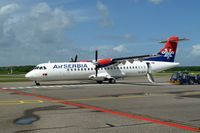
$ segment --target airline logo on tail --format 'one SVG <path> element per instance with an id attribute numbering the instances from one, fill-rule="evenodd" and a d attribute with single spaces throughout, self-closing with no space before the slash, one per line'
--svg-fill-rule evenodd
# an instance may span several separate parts
<path id="1" fill-rule="evenodd" d="M 165 49 L 161 51 L 161 54 L 163 54 L 163 57 L 166 57 L 168 61 L 171 57 L 173 57 L 175 53 L 172 49 L 169 49 L 165 48 Z"/>

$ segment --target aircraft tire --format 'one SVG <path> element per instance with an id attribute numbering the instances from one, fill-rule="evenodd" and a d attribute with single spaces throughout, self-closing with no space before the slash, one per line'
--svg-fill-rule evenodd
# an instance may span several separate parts
<path id="1" fill-rule="evenodd" d="M 109 84 L 116 83 L 116 80 L 114 79 L 109 79 L 109 81 L 107 82 L 111 83 Z"/>
<path id="2" fill-rule="evenodd" d="M 36 86 L 40 86 L 40 82 L 39 84 L 36 80 L 35 82 Z"/>
<path id="3" fill-rule="evenodd" d="M 97 81 L 98 84 L 102 84 L 104 82 L 102 81 Z"/>

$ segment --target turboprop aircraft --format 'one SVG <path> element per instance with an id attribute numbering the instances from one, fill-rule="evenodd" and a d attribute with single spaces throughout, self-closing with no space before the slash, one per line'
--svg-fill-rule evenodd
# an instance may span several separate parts
<path id="1" fill-rule="evenodd" d="M 165 43 L 165 46 L 156 54 L 148 55 L 134 56 L 118 58 L 110 58 L 98 59 L 98 51 L 95 52 L 95 60 L 91 61 L 77 61 L 77 56 L 69 62 L 43 63 L 38 65 L 31 71 L 26 74 L 25 77 L 30 80 L 35 81 L 35 85 L 40 85 L 40 81 L 48 81 L 69 80 L 93 80 L 98 83 L 102 83 L 103 81 L 107 81 L 110 83 L 115 83 L 117 79 L 135 76 L 142 76 L 146 75 L 149 81 L 152 83 L 154 82 L 153 73 L 159 72 L 165 70 L 178 66 L 179 64 L 178 62 L 174 62 L 178 42 L 180 41 L 189 40 L 185 38 L 179 38 L 176 36 L 172 36 L 165 41 L 161 41 L 160 43 Z"/>

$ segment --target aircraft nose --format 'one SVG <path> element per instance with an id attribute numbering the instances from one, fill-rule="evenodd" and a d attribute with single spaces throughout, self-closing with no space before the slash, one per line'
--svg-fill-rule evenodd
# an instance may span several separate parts
<path id="1" fill-rule="evenodd" d="M 30 78 L 28 77 L 30 76 L 28 72 L 25 76 L 26 78 Z"/>
<path id="2" fill-rule="evenodd" d="M 30 71 L 29 73 L 28 73 L 24 76 L 28 79 L 31 79 L 32 75 Z"/>

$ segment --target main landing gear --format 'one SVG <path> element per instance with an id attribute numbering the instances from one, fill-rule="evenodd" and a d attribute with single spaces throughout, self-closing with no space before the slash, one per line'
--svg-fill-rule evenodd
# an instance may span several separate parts
<path id="1" fill-rule="evenodd" d="M 113 84 L 116 83 L 116 79 L 111 79 L 113 78 L 109 79 L 108 79 L 104 81 L 108 81 L 109 84 Z M 98 84 L 102 84 L 104 82 L 102 81 L 96 81 Z"/>
<path id="2" fill-rule="evenodd" d="M 98 84 L 102 84 L 104 82 L 102 81 L 97 81 Z"/>
<path id="3" fill-rule="evenodd" d="M 111 78 L 111 79 L 108 80 L 108 81 L 110 84 L 115 83 L 116 83 L 116 80 Z"/>
<path id="4" fill-rule="evenodd" d="M 40 83 L 36 81 L 35 82 L 36 86 L 40 86 Z"/>

